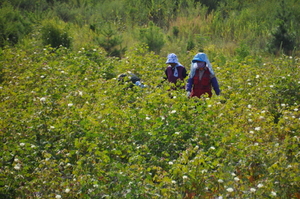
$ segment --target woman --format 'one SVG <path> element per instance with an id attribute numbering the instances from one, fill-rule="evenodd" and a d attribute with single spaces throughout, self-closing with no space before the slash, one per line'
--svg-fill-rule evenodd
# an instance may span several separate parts
<path id="1" fill-rule="evenodd" d="M 206 94 L 210 97 L 212 96 L 212 86 L 217 96 L 218 94 L 219 96 L 220 92 L 220 91 L 218 83 L 217 78 L 216 78 L 211 65 L 207 56 L 205 53 L 199 53 L 194 56 L 194 57 L 192 61 L 191 68 L 188 81 L 186 88 L 188 97 L 193 97 L 195 96 L 200 98 L 201 95 Z"/>
<path id="2" fill-rule="evenodd" d="M 166 78 L 164 78 L 169 80 L 167 81 L 174 83 L 175 85 L 178 79 L 183 80 L 187 77 L 187 73 L 185 67 L 180 64 L 176 55 L 177 54 L 172 53 L 168 55 L 167 59 L 166 64 L 169 64 L 165 71 Z"/>

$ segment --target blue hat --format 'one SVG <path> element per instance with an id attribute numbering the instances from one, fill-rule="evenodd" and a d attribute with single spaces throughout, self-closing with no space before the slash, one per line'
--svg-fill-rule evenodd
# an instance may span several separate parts
<path id="1" fill-rule="evenodd" d="M 194 63 L 198 61 L 202 61 L 207 63 L 208 58 L 207 58 L 206 54 L 202 53 L 197 53 L 199 54 L 196 54 L 192 60 L 192 63 Z"/>

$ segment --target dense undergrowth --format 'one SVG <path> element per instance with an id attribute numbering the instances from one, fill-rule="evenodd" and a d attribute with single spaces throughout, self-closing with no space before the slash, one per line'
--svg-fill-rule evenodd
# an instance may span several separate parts
<path id="1" fill-rule="evenodd" d="M 206 51 L 210 57 L 222 91 L 220 96 L 215 95 L 210 99 L 187 98 L 184 90 L 170 90 L 171 85 L 163 80 L 166 59 L 147 51 L 146 47 L 136 47 L 128 50 L 124 59 L 108 58 L 103 50 L 98 48 L 82 49 L 76 52 L 64 48 L 54 49 L 50 47 L 29 49 L 5 47 L 1 52 L 1 110 L 0 114 L 1 152 L 1 182 L 0 193 L 2 197 L 11 198 L 299 198 L 300 181 L 299 158 L 300 99 L 299 58 L 284 56 L 272 59 L 248 56 L 242 59 L 225 56 L 212 46 Z M 115 79 L 116 75 L 128 70 L 140 75 L 147 88 L 131 87 L 127 84 L 122 84 Z M 196 52 L 191 52 L 181 59 L 190 60 Z M 188 67 L 189 61 L 181 62 Z"/>
<path id="2" fill-rule="evenodd" d="M 196 0 L 154 0 L 150 1 L 136 0 L 31 0 L 2 0 L 0 4 L 0 130 L 1 137 L 0 188 L 0 198 L 179 198 L 288 198 L 300 199 L 299 131 L 300 125 L 299 22 L 300 17 L 298 1 L 222 0 L 218 1 Z M 221 95 L 210 98 L 187 98 L 184 90 L 173 90 L 171 84 L 163 80 L 167 53 L 177 53 L 180 62 L 189 69 L 191 58 L 199 51 L 205 51 L 212 63 L 221 88 Z M 147 88 L 141 88 L 117 81 L 117 75 L 130 70 L 141 78 Z"/>

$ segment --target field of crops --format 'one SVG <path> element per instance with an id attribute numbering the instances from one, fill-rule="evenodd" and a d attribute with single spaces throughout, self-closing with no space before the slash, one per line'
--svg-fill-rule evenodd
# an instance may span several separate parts
<path id="1" fill-rule="evenodd" d="M 284 56 L 275 59 L 248 56 L 241 60 L 227 57 L 212 50 L 208 53 L 222 91 L 221 95 L 210 98 L 187 98 L 184 90 L 172 90 L 169 82 L 163 82 L 165 59 L 147 51 L 142 46 L 128 50 L 124 59 L 108 58 L 99 48 L 85 49 L 76 52 L 65 49 L 39 48 L 25 50 L 7 47 L 1 51 L 0 118 L 1 148 L 1 181 L 0 194 L 2 198 L 171 198 L 300 198 L 300 153 L 299 148 L 300 130 L 300 87 L 299 58 Z M 118 74 L 129 70 L 140 76 L 147 87 L 142 88 L 135 86 L 131 88 L 115 79 Z M 178 59 L 190 60 L 196 52 L 191 52 Z M 184 65 L 189 69 L 189 62 L 185 61 Z"/>

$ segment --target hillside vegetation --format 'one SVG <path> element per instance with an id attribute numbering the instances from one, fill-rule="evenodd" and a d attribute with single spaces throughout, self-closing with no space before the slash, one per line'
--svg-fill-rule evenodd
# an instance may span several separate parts
<path id="1" fill-rule="evenodd" d="M 0 70 L 0 132 L 1 136 L 0 189 L 0 198 L 158 198 L 289 198 L 300 199 L 300 159 L 299 142 L 300 116 L 299 9 L 299 1 L 250 1 L 227 0 L 213 1 L 121 0 L 117 1 L 75 0 L 49 0 L 17 1 L 1 1 L 0 24 L 1 29 Z M 222 90 L 221 95 L 210 98 L 187 98 L 184 90 L 171 90 L 172 85 L 163 80 L 167 53 L 176 52 L 180 62 L 189 69 L 191 59 L 198 51 L 204 51 L 209 57 Z M 142 88 L 118 81 L 116 75 L 129 71 L 138 75 L 146 86 Z"/>

